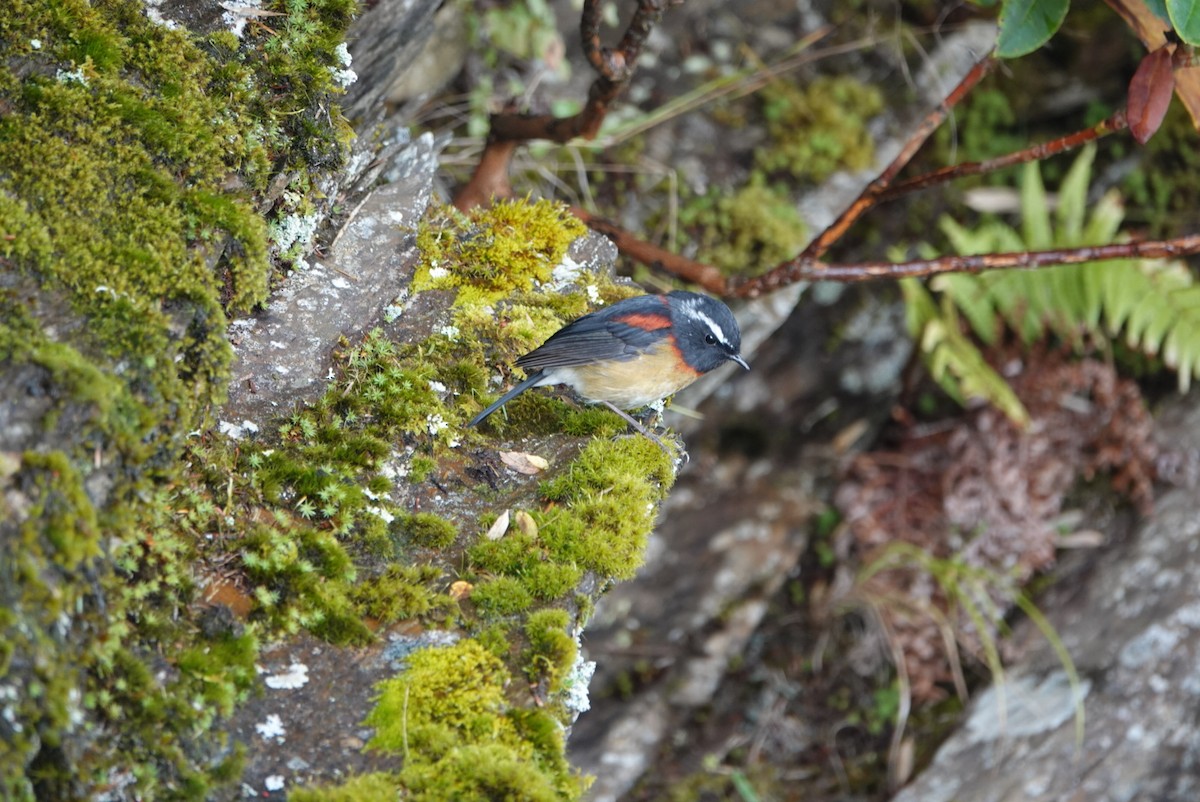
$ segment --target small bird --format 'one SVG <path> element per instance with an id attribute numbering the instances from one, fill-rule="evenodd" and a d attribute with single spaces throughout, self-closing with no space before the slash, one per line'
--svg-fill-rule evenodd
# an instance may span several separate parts
<path id="1" fill-rule="evenodd" d="M 731 310 L 719 300 L 692 292 L 674 291 L 664 295 L 646 295 L 629 298 L 579 318 L 563 327 L 535 350 L 517 359 L 515 365 L 527 371 L 528 376 L 471 420 L 468 426 L 475 426 L 505 404 L 531 387 L 562 384 L 570 387 L 588 402 L 604 404 L 630 422 L 637 430 L 658 441 L 624 411 L 644 407 L 678 391 L 729 360 L 748 370 L 750 365 L 740 356 L 741 334 Z"/>

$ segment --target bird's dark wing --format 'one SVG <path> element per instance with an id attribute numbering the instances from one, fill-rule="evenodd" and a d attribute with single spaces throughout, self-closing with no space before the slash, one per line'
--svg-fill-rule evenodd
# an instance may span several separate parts
<path id="1" fill-rule="evenodd" d="M 618 303 L 577 319 L 554 334 L 541 346 L 516 360 L 516 365 L 526 370 L 576 366 L 609 360 L 631 360 L 655 343 L 667 336 L 670 330 L 669 308 L 660 296 L 638 296 Z"/>

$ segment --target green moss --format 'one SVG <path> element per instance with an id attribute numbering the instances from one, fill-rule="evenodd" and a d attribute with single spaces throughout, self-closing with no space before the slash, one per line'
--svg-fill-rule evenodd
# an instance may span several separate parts
<path id="1" fill-rule="evenodd" d="M 478 643 L 469 639 L 447 648 L 421 650 L 413 654 L 405 674 L 380 684 L 380 699 L 366 722 L 377 730 L 368 747 L 406 757 L 399 777 L 413 800 L 563 800 L 578 799 L 585 787 L 564 760 L 561 735 L 554 736 L 555 724 L 535 712 L 509 709 L 504 688 L 512 679 L 503 663 Z"/>
<path id="2" fill-rule="evenodd" d="M 762 175 L 756 172 L 745 186 L 732 193 L 722 188 L 712 187 L 706 195 L 687 201 L 680 210 L 680 223 L 697 231 L 703 259 L 730 274 L 753 275 L 794 256 L 807 240 L 805 225 L 785 187 L 768 185 Z"/>
<path id="3" fill-rule="evenodd" d="M 12 0 L 0 16 L 0 259 L 10 280 L 0 295 L 0 361 L 37 381 L 46 401 L 42 449 L 0 480 L 35 500 L 20 512 L 0 506 L 0 675 L 21 701 L 4 712 L 15 734 L 0 764 L 0 797 L 59 799 L 99 797 L 119 781 L 123 793 L 141 798 L 203 799 L 239 774 L 240 753 L 210 729 L 240 701 L 253 679 L 257 639 L 252 632 L 209 632 L 192 624 L 194 538 L 209 538 L 229 524 L 209 499 L 171 490 L 180 443 L 222 396 L 231 352 L 225 338 L 227 312 L 246 310 L 266 297 L 269 271 L 267 227 L 256 207 L 273 174 L 340 160 L 347 130 L 328 104 L 335 50 L 354 6 L 345 0 L 288 2 L 285 20 L 252 28 L 243 43 L 223 32 L 206 39 L 150 22 L 143 4 L 126 0 Z M 302 537 L 292 567 L 316 550 L 321 567 L 337 571 L 336 560 Z M 260 545 L 269 553 L 281 551 L 280 538 L 264 536 Z M 4 655 L 23 654 L 18 668 Z M 107 504 L 95 509 L 87 491 Z"/>
<path id="4" fill-rule="evenodd" d="M 1126 216 L 1127 221 L 1147 226 L 1154 236 L 1171 236 L 1181 230 L 1188 230 L 1194 221 L 1194 211 L 1200 201 L 1200 157 L 1195 146 L 1195 132 L 1187 112 L 1181 103 L 1172 103 L 1162 125 L 1144 148 L 1138 148 L 1140 158 L 1144 160 L 1142 169 L 1130 171 L 1124 178 L 1123 187 L 1128 192 L 1131 206 Z M 1131 144 L 1121 143 L 1112 157 L 1121 158 L 1123 149 L 1137 147 Z"/>
<path id="5" fill-rule="evenodd" d="M 32 546 L 43 538 L 51 548 L 47 556 L 64 571 L 73 572 L 83 568 L 86 562 L 100 555 L 97 540 L 99 533 L 96 515 L 83 487 L 81 475 L 61 451 L 42 454 L 28 451 L 22 458 L 23 465 L 33 480 L 32 494 L 36 501 L 21 529 L 24 541 Z"/>
<path id="6" fill-rule="evenodd" d="M 423 617 L 435 612 L 448 612 L 455 606 L 448 596 L 434 592 L 429 586 L 441 578 L 442 571 L 434 566 L 390 564 L 386 567 L 382 574 L 369 581 L 356 585 L 352 592 L 352 598 L 360 615 L 368 616 L 384 624 L 414 618 Z"/>
<path id="7" fill-rule="evenodd" d="M 533 605 L 533 596 L 519 579 L 501 576 L 493 578 L 474 587 L 471 593 L 471 600 L 484 616 L 508 616 L 521 612 Z"/>
<path id="8" fill-rule="evenodd" d="M 755 153 L 757 166 L 769 172 L 785 172 L 794 177 L 820 182 L 839 169 L 861 170 L 869 166 L 874 154 L 873 141 L 866 126 L 867 121 L 883 109 L 882 95 L 877 88 L 844 76 L 829 77 L 821 76 L 803 86 L 781 79 L 770 82 L 761 92 L 762 108 L 772 142 L 771 146 L 757 149 Z"/>
<path id="9" fill-rule="evenodd" d="M 513 750 L 497 744 L 478 744 L 456 748 L 436 763 L 415 762 L 406 766 L 400 775 L 410 799 L 431 802 L 454 800 L 458 802 L 493 802 L 497 800 L 519 800 L 523 802 L 557 802 L 565 798 L 556 791 L 549 777 Z"/>
<path id="10" fill-rule="evenodd" d="M 493 623 L 475 634 L 475 640 L 489 652 L 501 660 L 507 660 L 513 647 L 513 637 L 508 627 L 502 623 Z"/>
<path id="11" fill-rule="evenodd" d="M 456 539 L 458 532 L 454 524 L 432 513 L 416 513 L 405 518 L 403 528 L 409 539 L 414 543 L 422 547 L 440 549 L 451 545 Z"/>
<path id="12" fill-rule="evenodd" d="M 561 564 L 550 562 L 538 562 L 530 567 L 525 575 L 526 585 L 534 597 L 543 601 L 549 601 L 563 599 L 580 584 L 583 572 L 580 568 L 572 564 Z"/>
<path id="13" fill-rule="evenodd" d="M 536 514 L 540 537 L 558 562 L 573 563 L 596 572 L 605 578 L 630 578 L 642 563 L 645 544 L 653 526 L 656 507 L 673 482 L 674 472 L 670 458 L 653 441 L 638 435 L 611 441 L 592 441 L 566 471 L 542 484 L 542 493 L 548 500 L 560 502 L 559 506 Z"/>
<path id="14" fill-rule="evenodd" d="M 530 289 L 537 282 L 548 281 L 554 268 L 561 260 L 570 244 L 587 230 L 561 203 L 547 200 L 533 201 L 501 200 L 486 208 L 480 208 L 464 214 L 447 207 L 427 218 L 419 228 L 417 242 L 424 259 L 413 280 L 413 291 L 435 288 L 458 288 L 457 304 L 488 304 L 510 296 L 515 291 Z"/>
<path id="15" fill-rule="evenodd" d="M 570 615 L 563 609 L 545 609 L 530 614 L 526 620 L 525 631 L 530 643 L 526 673 L 534 683 L 544 678 L 550 693 L 560 690 L 564 678 L 571 669 L 577 657 L 578 649 L 574 639 L 569 633 Z"/>
<path id="16" fill-rule="evenodd" d="M 354 777 L 339 786 L 319 786 L 311 788 L 297 788 L 289 791 L 288 798 L 294 802 L 393 802 L 399 798 L 401 793 L 399 781 L 394 775 L 383 773 L 373 773 Z"/>

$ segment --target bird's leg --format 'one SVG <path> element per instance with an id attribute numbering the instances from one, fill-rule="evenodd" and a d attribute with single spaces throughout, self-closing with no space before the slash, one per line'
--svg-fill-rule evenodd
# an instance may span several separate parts
<path id="1" fill-rule="evenodd" d="M 603 400 L 599 401 L 628 422 L 638 432 L 656 443 L 669 456 L 674 457 L 675 454 L 660 437 L 650 431 L 633 417 L 610 402 Z M 682 457 L 686 462 L 687 456 L 686 452 L 682 452 Z"/>

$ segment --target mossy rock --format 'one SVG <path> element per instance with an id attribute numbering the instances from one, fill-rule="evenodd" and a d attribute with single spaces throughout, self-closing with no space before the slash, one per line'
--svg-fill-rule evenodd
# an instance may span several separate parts
<path id="1" fill-rule="evenodd" d="M 195 594 L 188 568 L 193 546 L 176 525 L 196 511 L 178 503 L 178 457 L 185 437 L 223 397 L 231 351 L 225 332 L 228 313 L 248 309 L 266 297 L 273 268 L 260 204 L 273 176 L 339 165 L 348 128 L 334 115 L 318 116 L 335 87 L 329 70 L 354 4 L 313 0 L 297 11 L 307 22 L 302 42 L 291 20 L 274 36 L 264 28 L 243 36 L 172 30 L 149 19 L 144 4 L 125 0 L 15 0 L 0 18 L 0 418 L 0 678 L 0 708 L 7 723 L 0 763 L 0 796 L 17 799 L 78 799 L 113 790 L 143 798 L 202 798 L 239 775 L 240 753 L 212 729 L 253 683 L 256 639 L 246 632 L 204 631 L 182 613 Z M 282 82 L 308 87 L 303 93 L 262 92 Z"/>

